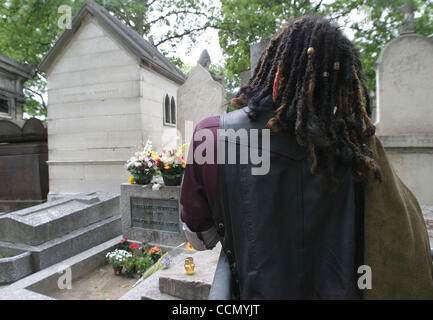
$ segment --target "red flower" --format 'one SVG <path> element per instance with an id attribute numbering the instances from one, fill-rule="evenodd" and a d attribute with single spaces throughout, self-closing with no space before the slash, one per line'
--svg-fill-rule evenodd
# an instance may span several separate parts
<path id="1" fill-rule="evenodd" d="M 126 236 L 125 238 L 124 238 L 119 242 L 122 244 L 127 241 L 127 240 Z"/>
<path id="2" fill-rule="evenodd" d="M 137 249 L 138 247 L 138 245 L 134 243 L 132 243 L 129 247 L 129 249 Z"/>

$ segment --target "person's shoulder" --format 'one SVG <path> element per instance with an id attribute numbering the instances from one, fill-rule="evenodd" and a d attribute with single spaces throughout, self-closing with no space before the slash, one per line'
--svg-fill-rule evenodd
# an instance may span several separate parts
<path id="1" fill-rule="evenodd" d="M 197 125 L 195 129 L 197 131 L 202 129 L 206 129 L 219 128 L 220 124 L 220 116 L 210 116 L 200 121 Z"/>

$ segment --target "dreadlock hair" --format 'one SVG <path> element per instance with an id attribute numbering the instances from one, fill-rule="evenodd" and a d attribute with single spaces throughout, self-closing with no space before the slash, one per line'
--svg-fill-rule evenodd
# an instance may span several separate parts
<path id="1" fill-rule="evenodd" d="M 311 170 L 312 174 L 319 168 L 326 168 L 332 175 L 331 156 L 336 155 L 342 162 L 351 164 L 354 178 L 359 181 L 365 180 L 369 171 L 373 172 L 375 178 L 381 181 L 382 177 L 381 169 L 373 158 L 373 154 L 367 145 L 367 139 L 376 132 L 371 120 L 371 106 L 358 52 L 354 46 L 343 34 L 339 28 L 325 19 L 312 16 L 307 16 L 292 21 L 273 37 L 261 57 L 252 77 L 230 102 L 233 107 L 240 108 L 248 104 L 250 108 L 249 117 L 255 120 L 258 110 L 257 104 L 263 97 L 273 94 L 274 104 L 274 115 L 266 125 L 273 132 L 289 130 L 295 133 L 298 144 L 308 148 L 312 161 Z"/>

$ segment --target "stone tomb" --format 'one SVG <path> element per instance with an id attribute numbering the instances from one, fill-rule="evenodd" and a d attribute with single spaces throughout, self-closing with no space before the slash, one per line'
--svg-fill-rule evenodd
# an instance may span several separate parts
<path id="1" fill-rule="evenodd" d="M 0 259 L 0 285 L 13 282 L 29 274 L 46 268 L 120 235 L 121 229 L 119 210 L 119 195 L 111 193 L 97 191 L 46 203 L 40 205 L 6 214 L 0 214 L 0 253 L 11 257 L 4 259 Z"/>
<path id="2" fill-rule="evenodd" d="M 164 186 L 159 190 L 154 190 L 150 187 L 145 187 L 135 184 L 123 183 L 121 187 L 120 205 L 122 218 L 122 232 L 124 236 L 133 241 L 143 241 L 164 246 L 176 246 L 186 241 L 184 234 L 181 227 L 180 214 L 181 207 L 180 200 L 180 186 L 172 187 Z"/>
<path id="3" fill-rule="evenodd" d="M 433 93 L 431 84 L 433 80 L 433 39 L 414 33 L 414 29 L 409 29 L 386 45 L 382 50 L 376 65 L 377 81 L 377 106 L 378 110 L 376 135 L 380 138 L 395 170 L 402 180 L 413 192 L 422 205 L 433 206 L 433 194 L 431 190 L 431 182 L 433 178 L 433 135 L 432 131 L 433 117 L 432 109 Z"/>

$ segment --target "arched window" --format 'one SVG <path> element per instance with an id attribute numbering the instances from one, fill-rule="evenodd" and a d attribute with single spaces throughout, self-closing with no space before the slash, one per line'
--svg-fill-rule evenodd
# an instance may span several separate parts
<path id="1" fill-rule="evenodd" d="M 170 108 L 170 100 L 168 94 L 165 97 L 164 105 L 165 115 L 165 122 L 166 124 L 170 124 L 171 123 Z"/>
<path id="2" fill-rule="evenodd" d="M 164 124 L 167 125 L 176 125 L 176 106 L 174 97 L 171 97 L 171 101 L 168 94 L 165 95 L 163 106 L 164 104 Z"/>
<path id="3" fill-rule="evenodd" d="M 176 107 L 174 97 L 172 97 L 171 100 L 171 122 L 172 124 L 176 124 Z"/>

